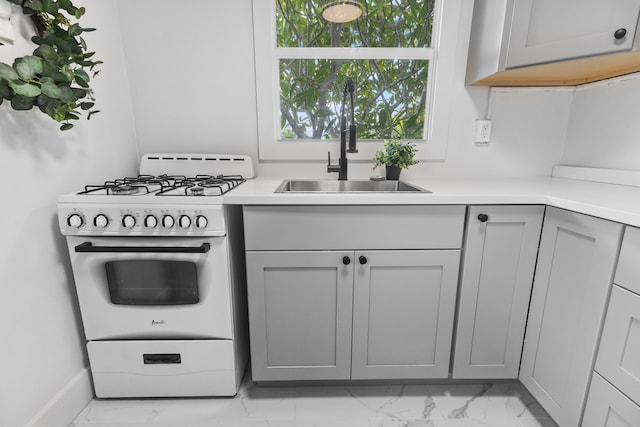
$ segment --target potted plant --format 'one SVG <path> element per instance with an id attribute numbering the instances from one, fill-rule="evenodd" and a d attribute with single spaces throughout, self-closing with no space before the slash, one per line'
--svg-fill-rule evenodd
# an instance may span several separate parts
<path id="1" fill-rule="evenodd" d="M 386 169 L 386 180 L 398 180 L 402 169 L 406 169 L 410 166 L 419 162 L 414 159 L 417 149 L 414 144 L 397 139 L 392 140 L 385 140 L 384 146 L 384 150 L 377 150 L 374 156 L 374 169 L 379 166 L 385 165 Z"/>
<path id="2" fill-rule="evenodd" d="M 103 62 L 93 59 L 94 52 L 88 51 L 85 41 L 82 37 L 83 33 L 92 31 L 95 29 L 81 27 L 79 23 L 71 23 L 84 15 L 85 7 L 76 7 L 71 0 L 7 0 L 11 3 L 21 6 L 24 14 L 30 17 L 38 34 L 31 38 L 36 47 L 32 55 L 16 58 L 13 64 L 0 62 L 0 105 L 6 99 L 14 110 L 29 110 L 35 107 L 61 124 L 60 129 L 65 130 L 72 128 L 71 120 L 78 120 L 82 111 L 87 112 L 87 119 L 99 111 L 93 109 L 94 101 L 93 92 L 89 85 L 91 77 L 95 77 L 99 72 L 95 68 Z"/>

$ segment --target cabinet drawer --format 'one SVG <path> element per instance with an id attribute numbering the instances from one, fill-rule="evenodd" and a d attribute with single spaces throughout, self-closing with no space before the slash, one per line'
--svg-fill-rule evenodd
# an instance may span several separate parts
<path id="1" fill-rule="evenodd" d="M 246 250 L 323 250 L 360 249 L 364 250 L 379 249 L 461 249 L 466 206 L 246 206 L 244 210 Z"/>
<path id="2" fill-rule="evenodd" d="M 640 407 L 635 404 L 618 390 L 596 373 L 594 373 L 584 414 L 583 419 L 582 427 L 607 427 L 640 426 Z"/>
<path id="3" fill-rule="evenodd" d="M 640 404 L 640 296 L 614 285 L 612 292 L 599 350 L 595 370 L 603 376 L 638 404 Z"/>
<path id="4" fill-rule="evenodd" d="M 640 295 L 640 229 L 628 226 L 626 228 L 615 278 L 615 283 Z"/>

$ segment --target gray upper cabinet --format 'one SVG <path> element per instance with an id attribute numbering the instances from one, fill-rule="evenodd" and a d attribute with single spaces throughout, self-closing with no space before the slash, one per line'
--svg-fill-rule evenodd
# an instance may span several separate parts
<path id="1" fill-rule="evenodd" d="M 640 53 L 638 47 L 637 25 L 640 12 L 640 0 L 475 0 L 467 73 L 467 84 L 506 85 L 559 85 L 584 83 L 640 70 Z M 601 55 L 609 55 L 604 62 Z"/>
<path id="2" fill-rule="evenodd" d="M 448 378 L 452 334 L 453 329 L 460 250 L 439 251 L 418 250 L 414 251 L 375 251 L 355 252 L 356 261 L 354 285 L 352 379 L 443 378 Z"/>
<path id="3" fill-rule="evenodd" d="M 578 427 L 590 380 L 602 321 L 613 277 L 613 273 L 620 244 L 623 226 L 616 223 L 555 208 L 547 207 L 539 249 L 519 378 L 524 385 L 558 424 L 564 427 Z"/>
<path id="4" fill-rule="evenodd" d="M 527 315 L 544 210 L 544 206 L 473 206 L 469 209 L 460 293 L 453 375 L 457 379 L 517 379 L 518 375 Z"/>

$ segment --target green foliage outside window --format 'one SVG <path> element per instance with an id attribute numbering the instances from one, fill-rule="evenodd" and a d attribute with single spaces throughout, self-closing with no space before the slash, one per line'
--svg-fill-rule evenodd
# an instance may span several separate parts
<path id="1" fill-rule="evenodd" d="M 339 136 L 339 117 L 344 81 L 350 76 L 356 84 L 356 119 L 359 139 L 387 139 L 392 138 L 423 139 L 429 60 L 386 60 L 312 59 L 280 59 L 280 93 L 281 133 L 283 138 L 312 139 L 331 139 Z M 365 14 L 355 21 L 343 24 L 328 23 L 322 19 L 319 0 L 277 0 L 277 31 L 279 47 L 364 47 L 413 48 L 430 47 L 435 0 L 367 0 Z"/>

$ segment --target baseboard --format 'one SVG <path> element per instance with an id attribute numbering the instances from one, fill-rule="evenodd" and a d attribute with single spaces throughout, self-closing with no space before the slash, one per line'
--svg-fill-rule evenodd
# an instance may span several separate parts
<path id="1" fill-rule="evenodd" d="M 558 178 L 564 178 L 597 182 L 640 187 L 640 171 L 625 170 L 582 167 L 558 165 L 554 167 L 552 176 Z"/>
<path id="2" fill-rule="evenodd" d="M 85 368 L 73 378 L 27 423 L 26 427 L 68 427 L 75 418 L 93 397 L 93 391 L 90 378 L 90 372 L 88 368 Z"/>

